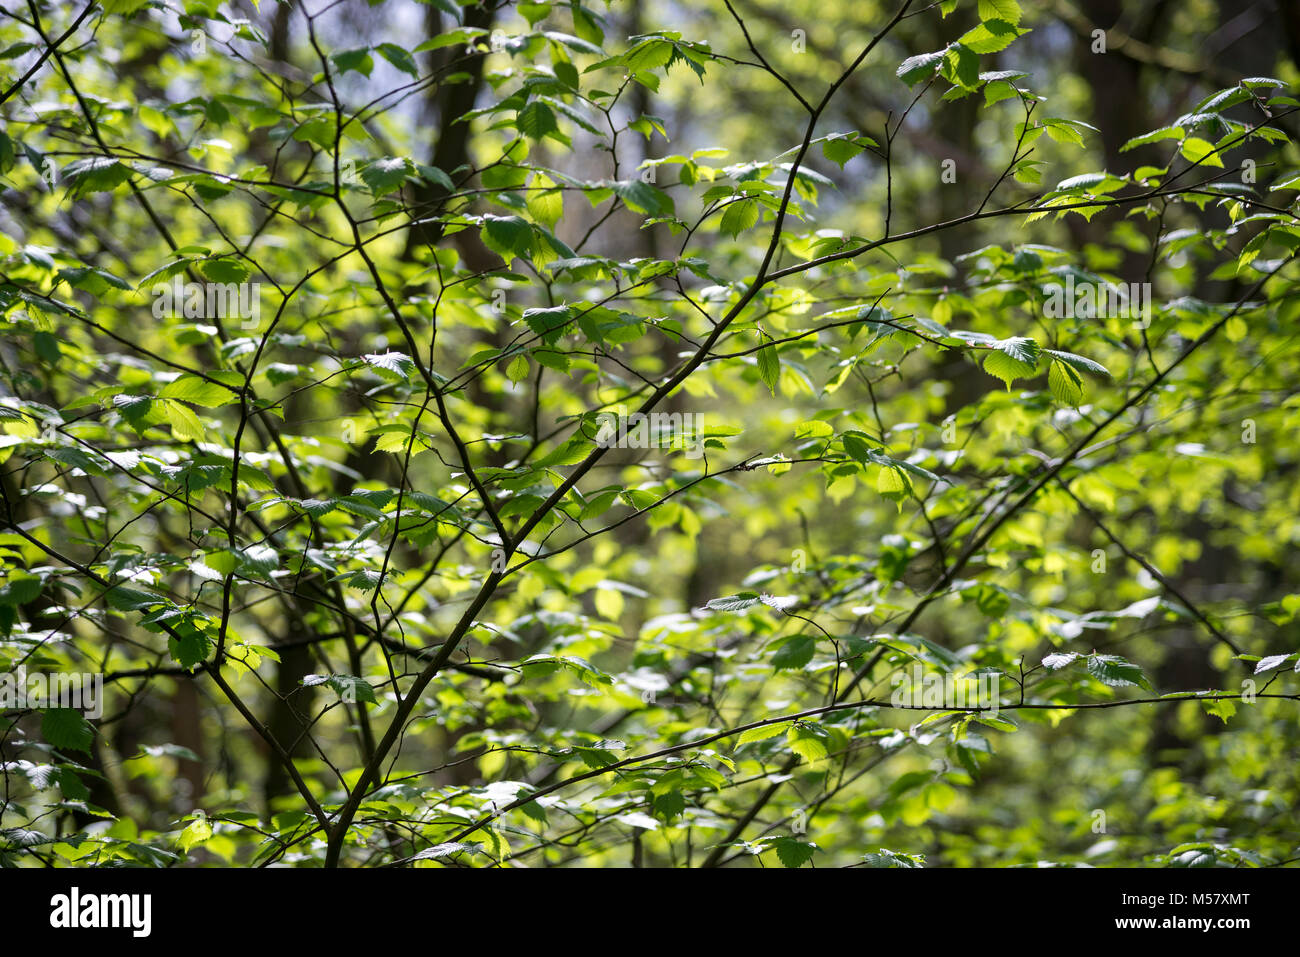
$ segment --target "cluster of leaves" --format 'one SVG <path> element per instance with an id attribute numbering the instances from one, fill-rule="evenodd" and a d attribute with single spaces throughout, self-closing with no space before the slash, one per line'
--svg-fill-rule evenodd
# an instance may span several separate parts
<path id="1" fill-rule="evenodd" d="M 1194 866 L 1272 863 L 1294 856 L 1296 612 L 1287 558 L 1300 536 L 1295 509 L 1297 168 L 1287 80 L 1256 76 L 1207 95 L 1179 120 L 1126 143 L 1149 161 L 1121 171 L 1091 169 L 1092 124 L 1044 112 L 1080 106 L 1013 65 L 1031 19 L 1014 0 L 837 10 L 866 38 L 812 69 L 756 50 L 771 29 L 651 30 L 583 2 L 369 4 L 393 16 L 358 35 L 335 7 L 297 9 L 273 34 L 210 3 L 130 0 L 82 16 L 42 2 L 0 25 L 1 82 L 0 183 L 14 228 L 0 235 L 0 492 L 0 664 L 105 676 L 105 717 L 5 705 L 1 742 L 0 863 L 611 864 L 836 863 L 879 867 L 1084 860 Z M 922 99 L 934 111 L 972 107 L 1002 153 L 986 183 L 943 186 L 937 165 L 907 151 L 908 116 Z M 698 444 L 670 429 L 650 449 L 610 449 L 595 439 L 599 413 L 702 413 Z M 1154 291 L 1149 318 L 1048 308 L 1061 289 L 1132 281 L 1128 256 Z M 1231 731 L 1198 745 L 1199 777 L 1155 759 L 1139 781 L 1124 773 L 1131 738 L 1194 738 L 1206 719 Z M 899 703 L 890 693 L 909 672 L 1001 689 L 992 704 Z M 693 122 L 685 103 L 728 115 L 712 84 L 757 77 L 770 124 Z M 841 89 L 865 71 L 889 80 L 889 111 L 844 131 Z M 1013 826 L 999 817 L 998 761 L 1027 780 Z M 1239 575 L 1188 592 L 1179 570 L 1230 556 Z M 960 198 L 959 215 L 928 218 L 921 197 L 939 188 Z M 422 15 L 440 26 L 418 45 L 391 25 Z M 1091 809 L 1111 807 L 1121 838 L 1095 840 Z M 912 16 L 952 41 L 915 53 Z M 434 149 L 420 139 L 422 109 L 437 116 Z M 647 110 L 652 97 L 673 108 L 681 128 Z M 192 29 L 212 39 L 202 53 L 182 41 Z"/>

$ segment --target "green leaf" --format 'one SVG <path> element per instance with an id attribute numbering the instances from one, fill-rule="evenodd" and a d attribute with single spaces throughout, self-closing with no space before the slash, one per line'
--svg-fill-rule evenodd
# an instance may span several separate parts
<path id="1" fill-rule="evenodd" d="M 984 368 L 986 372 L 1004 381 L 1009 392 L 1011 382 L 1018 378 L 1031 376 L 1035 372 L 1040 351 L 1036 342 L 1031 339 L 1019 337 L 993 342 L 995 351 L 991 351 L 984 361 Z"/>
<path id="2" fill-rule="evenodd" d="M 830 137 L 822 143 L 822 152 L 825 157 L 843 168 L 848 161 L 864 151 L 865 147 L 859 145 L 853 138 L 853 134 L 842 134 L 842 135 Z"/>
<path id="3" fill-rule="evenodd" d="M 513 382 L 521 382 L 529 376 L 530 366 L 527 356 L 521 353 L 515 356 L 508 364 L 506 370 L 507 377 Z"/>
<path id="4" fill-rule="evenodd" d="M 563 193 L 558 189 L 549 189 L 557 184 L 544 174 L 538 174 L 534 179 L 527 195 L 526 206 L 530 215 L 549 229 L 553 230 L 563 215 Z"/>
<path id="5" fill-rule="evenodd" d="M 595 45 L 599 45 L 604 42 L 604 33 L 595 16 L 583 6 L 576 4 L 571 9 L 575 31 L 579 37 Z"/>
<path id="6" fill-rule="evenodd" d="M 947 52 L 946 49 L 910 57 L 903 61 L 896 71 L 896 75 L 904 81 L 909 87 L 932 75 L 943 60 Z"/>
<path id="7" fill-rule="evenodd" d="M 1077 372 L 1066 363 L 1058 361 L 1053 361 L 1050 366 L 1048 380 L 1051 393 L 1060 402 L 1071 407 L 1076 407 L 1082 402 L 1083 394 L 1083 381 Z"/>
<path id="8" fill-rule="evenodd" d="M 671 216 L 675 209 L 673 201 L 666 193 L 654 186 L 639 179 L 614 182 L 610 187 L 627 207 L 646 216 L 659 217 Z"/>
<path id="9" fill-rule="evenodd" d="M 670 822 L 682 814 L 686 807 L 685 797 L 681 790 L 673 790 L 653 798 L 652 805 L 654 812 L 665 821 Z"/>
<path id="10" fill-rule="evenodd" d="M 404 157 L 388 157 L 371 162 L 359 170 L 359 176 L 376 196 L 381 196 L 399 189 L 405 180 L 410 168 L 410 161 Z"/>
<path id="11" fill-rule="evenodd" d="M 847 432 L 840 437 L 846 453 L 855 460 L 865 465 L 876 461 L 876 454 L 868 443 L 866 436 L 861 433 Z"/>
<path id="12" fill-rule="evenodd" d="M 510 853 L 510 845 L 507 839 L 495 829 L 486 827 L 483 831 L 484 837 L 483 847 L 487 854 L 499 862 L 503 861 Z"/>
<path id="13" fill-rule="evenodd" d="M 1041 350 L 1035 340 L 1023 337 L 1014 337 L 994 342 L 995 348 L 1020 361 L 1030 365 L 1036 364 Z"/>
<path id="14" fill-rule="evenodd" d="M 1043 127 L 1050 139 L 1059 143 L 1083 146 L 1084 142 L 1076 122 L 1064 120 L 1057 118 L 1044 118 Z"/>
<path id="15" fill-rule="evenodd" d="M 102 6 L 106 12 L 124 16 L 128 16 L 147 5 L 150 0 L 103 0 Z"/>
<path id="16" fill-rule="evenodd" d="M 587 458 L 595 448 L 594 443 L 582 435 L 577 435 L 536 462 L 539 467 L 569 466 L 577 464 Z"/>
<path id="17" fill-rule="evenodd" d="M 132 589 L 122 585 L 115 585 L 104 592 L 103 597 L 110 607 L 123 611 L 135 611 L 148 609 L 156 605 L 163 603 L 163 599 L 151 593 L 136 589 Z"/>
<path id="18" fill-rule="evenodd" d="M 200 263 L 198 268 L 208 280 L 219 283 L 240 283 L 247 279 L 250 271 L 248 265 L 236 259 L 227 257 L 206 260 Z"/>
<path id="19" fill-rule="evenodd" d="M 978 0 L 978 15 L 981 20 L 999 20 L 1014 24 L 1019 24 L 1023 12 L 1016 0 Z"/>
<path id="20" fill-rule="evenodd" d="M 989 20 L 974 27 L 959 39 L 961 46 L 967 48 L 977 54 L 989 54 L 999 52 L 1010 46 L 1016 39 L 1030 31 L 1021 30 L 1009 23 L 999 20 Z"/>
<path id="21" fill-rule="evenodd" d="M 1217 718 L 1226 725 L 1230 719 L 1236 715 L 1237 709 L 1234 701 L 1226 698 L 1207 700 L 1202 700 L 1202 706 L 1206 713 Z"/>
<path id="22" fill-rule="evenodd" d="M 738 612 L 747 610 L 761 603 L 761 598 L 757 593 L 745 592 L 736 595 L 712 599 L 705 606 L 708 610 Z"/>
<path id="23" fill-rule="evenodd" d="M 111 288 L 129 290 L 133 288 L 130 283 L 103 269 L 88 267 L 72 267 L 59 270 L 59 278 L 67 281 L 74 287 L 85 290 L 96 296 L 101 296 Z"/>
<path id="24" fill-rule="evenodd" d="M 1084 372 L 1084 371 L 1109 377 L 1109 372 L 1105 367 L 1093 360 L 1070 353 L 1045 348 L 1042 353 L 1066 364 L 1077 371 Z"/>
<path id="25" fill-rule="evenodd" d="M 814 638 L 807 636 L 793 636 L 785 641 L 772 657 L 771 662 L 775 670 L 800 670 L 811 661 L 815 651 L 816 643 Z"/>
<path id="26" fill-rule="evenodd" d="M 205 440 L 208 436 L 207 428 L 193 411 L 179 401 L 164 399 L 162 404 L 166 418 L 176 439 L 180 441 L 190 441 L 199 442 Z"/>
<path id="27" fill-rule="evenodd" d="M 77 197 L 96 192 L 110 191 L 128 180 L 132 174 L 132 169 L 117 159 L 106 157 L 95 157 L 75 161 L 63 170 L 62 176 L 71 193 Z"/>
<path id="28" fill-rule="evenodd" d="M 369 79 L 373 68 L 373 61 L 368 46 L 340 52 L 331 55 L 330 59 L 341 73 L 352 71 L 360 73 Z"/>
<path id="29" fill-rule="evenodd" d="M 559 43 L 577 52 L 603 57 L 606 53 L 597 45 L 587 40 L 564 33 L 553 31 L 543 31 L 543 35 L 550 41 Z"/>
<path id="30" fill-rule="evenodd" d="M 756 355 L 758 369 L 761 380 L 768 386 L 773 396 L 776 394 L 780 377 L 780 359 L 775 346 L 768 344 L 760 348 Z"/>
<path id="31" fill-rule="evenodd" d="M 388 378 L 409 381 L 416 371 L 416 365 L 410 357 L 403 353 L 391 351 L 383 354 L 367 354 L 362 357 L 366 364 L 375 369 Z"/>
<path id="32" fill-rule="evenodd" d="M 743 199 L 732 203 L 725 208 L 720 223 L 720 232 L 734 237 L 755 225 L 759 217 L 759 209 L 757 199 Z"/>
<path id="33" fill-rule="evenodd" d="M 1183 141 L 1180 147 L 1180 153 L 1191 163 L 1198 163 L 1204 166 L 1223 168 L 1224 164 L 1213 144 L 1203 139 L 1195 137 L 1189 137 Z"/>
<path id="34" fill-rule="evenodd" d="M 979 84 L 979 56 L 974 50 L 960 43 L 954 43 L 947 51 L 942 69 L 945 77 L 955 84 L 967 89 L 976 89 Z"/>
<path id="35" fill-rule="evenodd" d="M 1119 656 L 1093 654 L 1088 658 L 1087 665 L 1089 673 L 1106 685 L 1113 687 L 1138 686 L 1151 691 L 1151 687 L 1140 667 Z"/>
<path id="36" fill-rule="evenodd" d="M 533 308 L 525 310 L 522 317 L 533 333 L 539 336 L 545 345 L 552 345 L 560 339 L 573 315 L 573 308 L 565 305 L 547 308 Z"/>
<path id="37" fill-rule="evenodd" d="M 661 39 L 649 39 L 633 47 L 623 58 L 630 73 L 657 69 L 667 65 L 674 55 L 674 47 L 672 43 Z"/>
<path id="38" fill-rule="evenodd" d="M 746 730 L 740 734 L 734 748 L 737 749 L 742 746 L 757 741 L 769 739 L 786 733 L 790 727 L 790 722 L 775 722 Z"/>
<path id="39" fill-rule="evenodd" d="M 483 217 L 484 223 L 481 233 L 485 245 L 508 263 L 514 258 L 528 259 L 534 247 L 534 236 L 531 224 L 517 216 L 499 216 L 488 214 Z"/>
<path id="40" fill-rule="evenodd" d="M 993 715 L 987 712 L 977 712 L 971 715 L 973 719 L 983 725 L 1005 732 L 1014 732 L 1018 730 L 1018 726 L 1012 720 L 998 716 Z"/>
<path id="41" fill-rule="evenodd" d="M 189 851 L 194 846 L 205 842 L 213 836 L 213 829 L 206 816 L 200 815 L 193 820 L 182 832 L 177 842 L 179 847 L 185 851 Z"/>
<path id="42" fill-rule="evenodd" d="M 828 732 L 820 726 L 805 722 L 798 722 L 789 728 L 786 737 L 788 747 L 811 765 L 828 756 L 828 751 L 826 743 L 829 736 Z"/>
<path id="43" fill-rule="evenodd" d="M 1262 657 L 1258 662 L 1254 671 L 1257 675 L 1279 667 L 1290 658 L 1289 654 Z"/>
<path id="44" fill-rule="evenodd" d="M 411 52 L 393 43 L 381 43 L 375 49 L 380 55 L 397 69 L 415 78 L 419 77 L 419 71 Z"/>
<path id="45" fill-rule="evenodd" d="M 32 575 L 23 575 L 9 572 L 7 579 L 0 589 L 0 605 L 13 606 L 19 606 L 29 603 L 38 597 L 42 590 L 42 581 L 40 577 Z"/>
<path id="46" fill-rule="evenodd" d="M 168 646 L 171 657 L 186 669 L 191 669 L 205 661 L 211 650 L 211 644 L 206 635 L 201 632 L 194 631 L 188 634 L 184 634 L 179 637 L 169 635 Z"/>
<path id="47" fill-rule="evenodd" d="M 94 736 L 94 729 L 82 714 L 74 708 L 51 708 L 43 711 L 41 723 L 41 736 L 49 745 L 62 750 L 75 750 L 89 754 Z"/>
<path id="48" fill-rule="evenodd" d="M 1181 140 L 1185 135 L 1185 130 L 1179 126 L 1167 126 L 1131 139 L 1120 147 L 1120 153 L 1125 152 L 1135 148 L 1168 139 Z"/>
<path id="49" fill-rule="evenodd" d="M 160 398 L 178 399 L 208 408 L 213 408 L 237 402 L 239 397 L 234 391 L 220 384 L 192 375 L 186 374 L 166 385 L 159 393 Z"/>
<path id="50" fill-rule="evenodd" d="M 14 59 L 19 57 L 36 47 L 36 43 L 26 42 L 19 42 L 11 45 L 0 51 L 0 61 Z"/>
<path id="51" fill-rule="evenodd" d="M 366 681 L 358 676 L 343 674 L 335 674 L 327 677 L 316 675 L 309 675 L 302 678 L 302 683 L 307 686 L 324 683 L 328 685 L 339 697 L 342 702 L 353 703 L 358 701 L 373 704 L 378 704 L 373 687 Z"/>
<path id="52" fill-rule="evenodd" d="M 424 180 L 434 184 L 446 192 L 451 193 L 455 191 L 455 184 L 445 171 L 437 167 L 416 162 L 415 169 Z"/>
<path id="53" fill-rule="evenodd" d="M 817 845 L 787 837 L 777 839 L 771 843 L 770 847 L 776 851 L 778 858 L 785 868 L 797 868 L 810 861 L 817 850 Z"/>
<path id="54" fill-rule="evenodd" d="M 1082 656 L 1077 653 L 1070 652 L 1068 653 L 1053 653 L 1043 658 L 1042 664 L 1050 670 L 1058 670 L 1070 664 Z"/>
<path id="55" fill-rule="evenodd" d="M 876 489 L 879 494 L 886 499 L 899 503 L 901 509 L 901 502 L 912 494 L 912 486 L 910 478 L 902 468 L 890 465 L 881 467 L 877 477 Z"/>
<path id="56" fill-rule="evenodd" d="M 4 132 L 0 130 L 0 175 L 5 175 L 14 167 L 16 160 L 16 154 L 13 142 L 9 136 Z"/>
<path id="57" fill-rule="evenodd" d="M 894 868 L 915 869 L 924 867 L 924 855 L 911 855 L 897 852 L 881 847 L 878 852 L 869 852 L 863 856 L 863 863 L 870 868 Z"/>
<path id="58" fill-rule="evenodd" d="M 549 134 L 558 131 L 558 126 L 554 113 L 548 105 L 538 100 L 533 100 L 518 111 L 516 123 L 520 132 L 531 139 L 539 141 Z"/>

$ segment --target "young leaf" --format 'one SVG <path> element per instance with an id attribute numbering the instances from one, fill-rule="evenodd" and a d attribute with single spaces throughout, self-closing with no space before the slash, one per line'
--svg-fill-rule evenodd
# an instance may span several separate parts
<path id="1" fill-rule="evenodd" d="M 943 60 L 947 52 L 947 49 L 913 56 L 902 61 L 895 74 L 910 86 L 914 86 L 921 80 L 933 75 L 937 67 Z"/>
<path id="2" fill-rule="evenodd" d="M 1083 396 L 1083 384 L 1082 379 L 1077 372 L 1066 363 L 1059 361 L 1052 361 L 1049 370 L 1049 387 L 1052 394 L 1061 403 L 1075 408 L 1081 403 Z"/>
<path id="3" fill-rule="evenodd" d="M 810 662 L 815 651 L 816 643 L 814 638 L 807 636 L 794 636 L 784 642 L 773 656 L 771 662 L 774 669 L 779 671 L 784 669 L 797 670 L 801 669 Z"/>
<path id="4" fill-rule="evenodd" d="M 755 199 L 745 199 L 739 201 L 735 201 L 726 207 L 721 218 L 720 227 L 721 232 L 734 237 L 740 233 L 752 227 L 757 223 L 759 214 L 758 203 Z"/>
<path id="5" fill-rule="evenodd" d="M 759 349 L 756 355 L 758 368 L 761 380 L 766 384 L 774 396 L 777 391 L 780 375 L 780 359 L 775 346 L 768 344 Z"/>
<path id="6" fill-rule="evenodd" d="M 1089 673 L 1105 684 L 1112 687 L 1139 686 L 1150 691 L 1151 687 L 1140 667 L 1119 656 L 1093 654 L 1089 656 L 1087 664 Z"/>
<path id="7" fill-rule="evenodd" d="M 746 744 L 775 737 L 786 733 L 791 725 L 787 722 L 777 722 L 749 729 L 741 733 L 733 749 L 736 749 Z"/>

